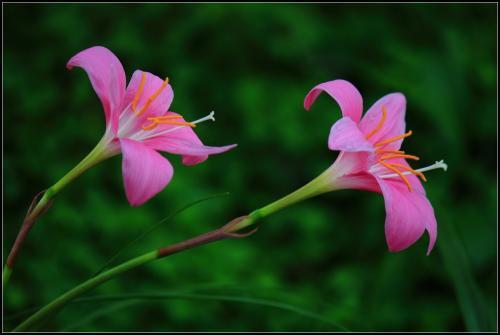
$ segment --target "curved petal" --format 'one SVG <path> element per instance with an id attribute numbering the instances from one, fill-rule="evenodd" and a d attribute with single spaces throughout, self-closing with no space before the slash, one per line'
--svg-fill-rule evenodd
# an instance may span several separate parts
<path id="1" fill-rule="evenodd" d="M 405 249 L 417 241 L 427 229 L 429 236 L 429 242 L 427 254 L 431 252 L 437 237 L 437 225 L 433 209 L 427 198 L 422 194 L 418 192 L 409 192 L 407 186 L 398 180 L 392 179 L 384 179 L 377 177 L 376 178 L 384 197 L 386 211 L 385 232 L 387 244 L 391 252 L 397 252 Z"/>
<path id="2" fill-rule="evenodd" d="M 169 183 L 173 175 L 173 168 L 168 160 L 152 149 L 137 141 L 122 138 L 120 141 L 123 158 L 122 163 L 122 168 L 125 191 L 129 203 L 133 206 L 137 206 L 141 205 L 158 193 Z"/>
<path id="3" fill-rule="evenodd" d="M 330 150 L 334 150 L 350 152 L 358 152 L 362 151 L 373 152 L 374 150 L 372 143 L 366 140 L 364 134 L 360 130 L 355 122 L 350 117 L 343 117 L 334 124 L 331 129 L 328 141 L 328 146 Z"/>
<path id="4" fill-rule="evenodd" d="M 316 85 L 306 96 L 304 102 L 304 109 L 309 110 L 311 106 L 319 95 L 323 91 L 329 94 L 332 98 L 336 100 L 340 107 L 344 117 L 350 117 L 354 122 L 358 123 L 361 117 L 363 108 L 363 102 L 362 97 L 358 90 L 350 82 L 343 80 L 335 80 Z"/>
<path id="5" fill-rule="evenodd" d="M 219 147 L 205 146 L 201 141 L 193 130 L 189 127 L 180 127 L 173 125 L 163 125 L 154 131 L 159 135 L 154 136 L 154 134 L 149 138 L 143 141 L 144 144 L 153 149 L 170 153 L 175 154 L 183 155 L 182 163 L 186 165 L 193 165 L 198 164 L 206 160 L 209 155 L 217 154 L 225 152 L 237 146 L 236 144 Z M 165 115 L 179 116 L 180 118 L 174 120 L 184 122 L 184 120 L 178 113 L 169 112 Z"/>
<path id="6" fill-rule="evenodd" d="M 127 121 L 129 117 L 134 117 L 133 122 L 127 127 L 129 132 L 134 132 L 139 131 L 144 124 L 150 123 L 146 121 L 148 117 L 162 116 L 168 111 L 173 99 L 173 90 L 170 84 L 165 84 L 165 81 L 153 74 L 140 70 L 136 70 L 133 74 L 126 91 L 126 95 L 124 100 L 123 113 L 131 113 L 131 115 L 122 118 Z"/>
<path id="7" fill-rule="evenodd" d="M 393 93 L 385 96 L 378 100 L 366 113 L 359 123 L 359 127 L 364 134 L 367 135 L 372 134 L 369 138 L 370 141 L 375 144 L 378 142 L 404 134 L 405 130 L 405 120 L 406 100 L 404 95 L 400 93 Z M 397 150 L 401 147 L 403 139 L 386 144 L 383 149 Z M 385 107 L 386 115 L 385 120 L 383 120 L 383 113 L 382 111 Z"/>
<path id="8" fill-rule="evenodd" d="M 111 51 L 104 47 L 100 46 L 95 46 L 82 51 L 77 54 L 70 59 L 66 66 L 70 70 L 75 66 L 83 68 L 87 73 L 93 87 L 101 101 L 104 109 L 106 122 L 107 126 L 111 123 L 116 134 L 119 111 L 125 94 L 126 78 L 124 70 L 122 65 L 118 59 Z"/>

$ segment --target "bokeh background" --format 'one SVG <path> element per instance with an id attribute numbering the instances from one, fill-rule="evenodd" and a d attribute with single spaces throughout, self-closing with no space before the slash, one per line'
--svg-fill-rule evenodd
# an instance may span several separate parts
<path id="1" fill-rule="evenodd" d="M 93 45 L 105 45 L 121 59 L 128 76 L 137 68 L 170 77 L 176 95 L 171 109 L 195 120 L 215 109 L 218 121 L 197 127 L 198 134 L 208 145 L 239 144 L 237 149 L 194 167 L 184 167 L 177 156 L 168 155 L 176 171 L 172 182 L 164 191 L 139 209 L 128 206 L 122 184 L 120 155 L 91 169 L 63 191 L 29 235 L 4 298 L 4 329 L 10 329 L 23 319 L 30 308 L 42 305 L 88 278 L 129 241 L 183 205 L 219 192 L 231 192 L 186 210 L 125 251 L 120 260 L 199 234 L 258 208 L 300 187 L 327 168 L 337 156 L 326 147 L 330 125 L 340 116 L 339 107 L 326 95 L 320 97 L 309 114 L 302 108 L 303 97 L 315 84 L 340 77 L 349 80 L 361 90 L 366 108 L 383 95 L 398 90 L 407 96 L 407 124 L 415 133 L 404 145 L 404 149 L 421 157 L 422 166 L 443 158 L 449 165 L 449 172 L 429 171 L 426 188 L 437 215 L 439 235 L 436 249 L 426 258 L 427 236 L 403 253 L 390 254 L 385 246 L 383 198 L 378 194 L 355 191 L 334 192 L 300 203 L 263 221 L 258 233 L 247 239 L 225 241 L 191 250 L 137 269 L 98 288 L 91 295 L 116 295 L 117 301 L 92 300 L 71 305 L 43 326 L 47 330 L 108 331 L 320 331 L 345 329 L 360 331 L 435 331 L 496 330 L 497 324 L 497 232 L 496 19 L 497 5 L 423 4 L 403 5 L 205 4 L 93 5 L 59 4 L 3 4 L 4 32 L 3 242 L 4 260 L 33 196 L 57 181 L 92 149 L 104 132 L 103 110 L 83 70 L 66 71 L 65 64 L 73 54 Z M 132 300 L 123 294 L 147 295 L 150 299 Z"/>

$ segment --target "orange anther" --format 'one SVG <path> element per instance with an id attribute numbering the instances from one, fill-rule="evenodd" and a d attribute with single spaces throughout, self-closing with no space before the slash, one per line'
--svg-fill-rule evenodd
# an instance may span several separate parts
<path id="1" fill-rule="evenodd" d="M 383 165 L 387 168 L 399 175 L 401 178 L 406 184 L 410 192 L 412 192 L 412 187 L 407 178 L 397 169 L 389 164 L 379 161 L 379 163 Z"/>
<path id="2" fill-rule="evenodd" d="M 427 181 L 423 173 L 420 172 L 415 170 L 408 166 L 401 164 L 397 163 L 393 163 L 390 165 L 398 167 L 405 169 L 413 174 L 418 176 L 425 182 Z"/>
<path id="3" fill-rule="evenodd" d="M 387 160 L 395 158 L 405 158 L 415 160 L 419 160 L 420 158 L 416 156 L 412 155 L 400 154 L 392 154 L 394 155 L 383 156 L 379 159 L 382 160 Z"/>
<path id="4" fill-rule="evenodd" d="M 384 154 L 388 153 L 397 154 L 404 154 L 405 152 L 406 151 L 394 150 L 376 150 L 375 153 L 378 154 Z"/>
<path id="5" fill-rule="evenodd" d="M 161 85 L 148 99 L 146 103 L 142 108 L 141 111 L 136 115 L 141 115 L 149 106 L 156 98 L 168 84 L 169 80 L 168 76 L 163 83 Z"/>
<path id="6" fill-rule="evenodd" d="M 412 135 L 412 131 L 411 130 L 406 133 L 402 135 L 397 136 L 387 139 L 386 139 L 375 144 L 375 148 L 376 147 L 382 146 L 395 141 L 405 138 Z"/>
<path id="7" fill-rule="evenodd" d="M 156 128 L 156 127 L 158 124 L 154 122 L 148 125 L 142 125 L 142 129 L 145 130 L 151 130 L 155 128 Z"/>
<path id="8" fill-rule="evenodd" d="M 184 126 L 188 126 L 192 128 L 196 127 L 196 125 L 192 123 L 188 122 L 182 122 L 172 121 L 164 120 L 166 121 L 159 120 L 154 121 L 159 124 L 177 125 Z"/>
<path id="9" fill-rule="evenodd" d="M 380 120 L 377 126 L 367 135 L 366 134 L 366 139 L 368 139 L 376 133 L 381 129 L 386 119 L 387 113 L 386 109 L 384 105 L 382 105 L 382 115 Z"/>
<path id="10" fill-rule="evenodd" d="M 141 75 L 141 80 L 137 91 L 132 103 L 132 110 L 135 112 L 136 107 L 141 94 L 144 87 L 146 76 L 145 72 L 142 72 Z"/>
<path id="11" fill-rule="evenodd" d="M 147 119 L 151 121 L 158 120 L 164 120 L 175 119 L 182 118 L 182 116 L 180 115 L 167 115 L 169 116 L 152 117 L 148 117 Z"/>

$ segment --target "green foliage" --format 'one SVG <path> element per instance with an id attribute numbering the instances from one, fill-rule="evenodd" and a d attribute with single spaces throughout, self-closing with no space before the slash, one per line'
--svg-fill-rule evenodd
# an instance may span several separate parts
<path id="1" fill-rule="evenodd" d="M 179 158 L 169 155 L 176 171 L 171 185 L 152 200 L 140 208 L 131 208 L 124 197 L 119 156 L 106 161 L 87 172 L 55 198 L 54 205 L 30 233 L 11 279 L 4 303 L 6 315 L 44 304 L 89 277 L 132 238 L 190 201 L 228 190 L 232 195 L 205 202 L 183 212 L 122 254 L 125 258 L 208 231 L 297 189 L 329 166 L 337 155 L 325 147 L 330 125 L 340 116 L 338 106 L 324 95 L 308 114 L 302 108 L 303 96 L 317 83 L 338 78 L 350 80 L 361 90 L 367 107 L 384 94 L 400 90 L 407 96 L 407 124 L 414 132 L 404 149 L 421 157 L 422 165 L 443 159 L 449 164 L 448 172 L 429 172 L 426 189 L 441 227 L 436 249 L 426 258 L 427 237 L 403 253 L 391 254 L 386 249 L 383 227 L 385 215 L 382 196 L 356 191 L 341 191 L 311 199 L 266 219 L 257 234 L 247 239 L 225 241 L 182 253 L 148 265 L 99 287 L 94 293 L 107 295 L 173 291 L 190 286 L 211 285 L 220 287 L 211 294 L 278 301 L 357 331 L 436 331 L 493 330 L 496 318 L 496 214 L 497 210 L 496 147 L 496 5 L 423 4 L 403 5 L 205 4 L 201 5 L 135 4 L 6 4 L 4 8 L 4 255 L 8 252 L 32 197 L 58 180 L 93 148 L 104 132 L 104 114 L 85 74 L 80 70 L 66 71 L 64 65 L 74 53 L 94 45 L 105 45 L 121 59 L 129 78 L 135 68 L 170 77 L 175 93 L 172 109 L 192 121 L 215 109 L 217 121 L 196 128 L 206 145 L 240 144 L 237 149 L 194 167 L 183 167 Z M 151 303 L 101 303 L 99 311 L 94 303 L 71 305 L 44 326 L 49 330 L 111 331 L 158 330 L 184 331 L 309 330 L 332 330 L 323 323 L 285 310 L 221 300 L 168 299 Z M 5 329 L 11 329 L 18 320 L 6 319 Z"/>

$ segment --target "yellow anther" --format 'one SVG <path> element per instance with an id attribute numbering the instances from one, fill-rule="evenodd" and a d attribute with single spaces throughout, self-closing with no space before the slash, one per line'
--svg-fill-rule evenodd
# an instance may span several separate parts
<path id="1" fill-rule="evenodd" d="M 406 133 L 402 135 L 397 136 L 387 139 L 386 139 L 375 144 L 375 147 L 379 147 L 395 141 L 408 137 L 412 135 L 412 131 L 411 130 Z"/>
<path id="2" fill-rule="evenodd" d="M 403 174 L 403 173 L 391 165 L 381 161 L 378 162 L 383 165 L 387 168 L 399 175 L 401 178 L 406 184 L 410 192 L 412 192 L 412 187 L 408 180 Z"/>
<path id="3" fill-rule="evenodd" d="M 135 112 L 136 107 L 143 89 L 144 87 L 145 82 L 146 78 L 146 74 L 147 73 L 143 72 L 141 74 L 141 80 L 137 91 L 132 103 L 132 110 Z"/>
<path id="4" fill-rule="evenodd" d="M 142 108 L 138 114 L 137 113 L 138 116 L 142 114 L 157 97 L 163 90 L 168 84 L 169 80 L 168 76 L 163 83 L 161 85 L 148 99 L 146 103 Z"/>
<path id="5" fill-rule="evenodd" d="M 387 113 L 387 111 L 384 105 L 382 105 L 382 115 L 380 120 L 377 126 L 367 135 L 366 134 L 366 139 L 368 139 L 376 133 L 381 129 L 386 119 Z"/>

